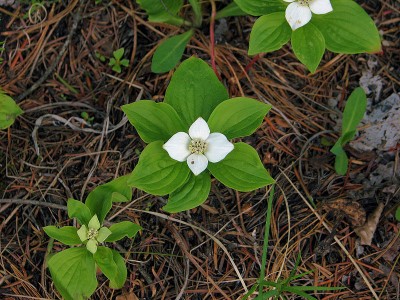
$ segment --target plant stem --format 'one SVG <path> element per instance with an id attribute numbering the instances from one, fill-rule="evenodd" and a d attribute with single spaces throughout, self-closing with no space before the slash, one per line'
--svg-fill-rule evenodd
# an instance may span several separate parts
<path id="1" fill-rule="evenodd" d="M 272 185 L 270 192 L 269 198 L 268 200 L 267 213 L 265 225 L 263 248 L 261 267 L 259 281 L 259 295 L 262 295 L 263 289 L 263 285 L 260 283 L 264 280 L 265 276 L 266 260 L 267 256 L 267 252 L 269 235 L 270 226 L 272 211 L 272 206 L 274 194 L 274 185 Z"/>
<path id="2" fill-rule="evenodd" d="M 221 80 L 221 78 L 216 68 L 215 57 L 215 45 L 214 28 L 215 24 L 216 8 L 215 2 L 214 0 L 210 0 L 212 8 L 212 11 L 210 23 L 210 51 L 211 61 L 212 67 L 215 73 L 219 80 Z"/>
<path id="3" fill-rule="evenodd" d="M 194 27 L 200 27 L 202 23 L 202 15 L 201 6 L 198 0 L 189 0 L 190 5 L 191 4 L 195 17 L 195 19 L 193 23 Z"/>

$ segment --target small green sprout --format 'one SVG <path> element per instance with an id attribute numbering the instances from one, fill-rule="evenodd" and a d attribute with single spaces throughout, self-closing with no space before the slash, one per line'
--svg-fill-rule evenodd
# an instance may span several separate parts
<path id="1" fill-rule="evenodd" d="M 88 113 L 84 111 L 85 112 L 81 112 L 81 116 L 84 120 L 90 124 L 92 124 L 94 120 L 94 117 L 90 117 Z"/>
<path id="2" fill-rule="evenodd" d="M 118 73 L 121 73 L 121 66 L 128 67 L 129 65 L 129 60 L 127 59 L 122 59 L 124 54 L 124 48 L 121 48 L 113 52 L 113 58 L 110 58 L 109 66 L 112 66 L 112 70 Z"/>
<path id="3" fill-rule="evenodd" d="M 106 61 L 106 57 L 97 51 L 95 51 L 95 55 L 101 62 L 105 62 Z"/>

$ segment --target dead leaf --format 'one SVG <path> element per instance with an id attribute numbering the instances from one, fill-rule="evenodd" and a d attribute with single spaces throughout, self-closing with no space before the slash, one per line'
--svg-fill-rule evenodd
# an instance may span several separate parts
<path id="1" fill-rule="evenodd" d="M 319 205 L 320 209 L 329 212 L 338 211 L 346 215 L 349 220 L 353 226 L 361 226 L 365 224 L 366 220 L 366 214 L 364 208 L 359 203 L 352 200 L 347 199 L 343 198 L 339 198 L 334 200 L 324 201 Z"/>
<path id="2" fill-rule="evenodd" d="M 139 298 L 131 292 L 131 293 L 124 294 L 116 297 L 116 300 L 139 300 Z"/>
<path id="3" fill-rule="evenodd" d="M 366 245 L 370 246 L 372 241 L 373 236 L 375 231 L 384 207 L 384 203 L 379 203 L 378 207 L 375 210 L 368 218 L 367 222 L 362 226 L 356 227 L 354 230 L 361 240 L 360 244 L 362 245 Z"/>

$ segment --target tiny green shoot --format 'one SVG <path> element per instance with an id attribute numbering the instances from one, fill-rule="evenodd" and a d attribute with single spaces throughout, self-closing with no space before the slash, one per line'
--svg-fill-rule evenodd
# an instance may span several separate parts
<path id="1" fill-rule="evenodd" d="M 113 52 L 113 56 L 111 59 L 110 57 L 109 66 L 113 67 L 112 68 L 112 70 L 118 73 L 121 73 L 122 69 L 121 66 L 128 67 L 129 65 L 129 60 L 124 58 L 123 57 L 125 49 L 123 48 L 121 48 Z"/>
<path id="2" fill-rule="evenodd" d="M 335 156 L 335 168 L 336 172 L 340 175 L 345 175 L 347 171 L 348 167 L 348 158 L 346 153 L 343 148 L 345 145 L 353 139 L 357 131 L 357 127 L 364 115 L 366 111 L 366 107 L 367 103 L 366 95 L 363 89 L 360 86 L 353 91 L 348 99 L 344 109 L 342 121 L 342 126 L 341 135 L 335 144 L 330 150 Z"/>

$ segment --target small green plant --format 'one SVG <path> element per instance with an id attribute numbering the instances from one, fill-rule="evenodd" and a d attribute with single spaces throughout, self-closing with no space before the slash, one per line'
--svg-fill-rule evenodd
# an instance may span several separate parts
<path id="1" fill-rule="evenodd" d="M 55 226 L 47 226 L 43 228 L 47 235 L 62 243 L 73 247 L 49 256 L 47 263 L 51 276 L 56 287 L 64 299 L 71 300 L 87 299 L 93 294 L 98 284 L 96 276 L 97 267 L 110 281 L 110 287 L 116 289 L 122 288 L 127 278 L 127 271 L 124 259 L 117 251 L 103 245 L 104 242 L 114 242 L 126 237 L 133 238 L 142 227 L 129 221 L 124 221 L 111 225 L 109 228 L 103 225 L 106 216 L 110 210 L 113 202 L 123 202 L 131 200 L 132 191 L 126 184 L 127 176 L 122 176 L 93 190 L 88 196 L 85 203 L 72 199 L 68 199 L 67 206 L 69 218 L 76 218 L 81 226 L 79 229 L 73 226 L 66 226 L 59 228 Z"/>
<path id="2" fill-rule="evenodd" d="M 284 294 L 289 293 L 297 295 L 305 299 L 316 300 L 318 299 L 306 293 L 307 292 L 328 291 L 344 289 L 344 287 L 331 287 L 309 286 L 291 286 L 289 282 L 300 278 L 312 272 L 312 271 L 305 272 L 300 274 L 295 274 L 300 261 L 301 255 L 300 251 L 297 258 L 296 263 L 288 278 L 280 280 L 276 282 L 266 281 L 265 278 L 267 255 L 268 243 L 272 212 L 272 206 L 274 194 L 274 184 L 271 189 L 268 201 L 267 211 L 264 236 L 262 258 L 260 274 L 259 278 L 257 281 L 242 299 L 245 300 L 250 296 L 258 289 L 258 296 L 253 300 L 263 300 L 284 298 Z M 270 291 L 263 291 L 267 287 L 271 287 Z"/>
<path id="3" fill-rule="evenodd" d="M 91 118 L 87 112 L 81 112 L 81 116 L 84 120 L 90 124 L 92 124 L 94 119 L 93 115 Z"/>
<path id="4" fill-rule="evenodd" d="M 200 27 L 202 23 L 202 15 L 201 6 L 198 0 L 190 0 L 188 1 L 192 9 L 194 17 L 193 20 L 188 20 L 184 19 L 178 15 L 183 6 L 183 0 L 166 0 L 162 1 L 158 0 L 138 0 L 138 4 L 146 11 L 149 17 L 149 21 L 154 22 L 158 22 L 181 26 L 183 25 L 189 27 L 190 29 L 181 34 L 166 38 L 164 41 L 159 44 L 153 56 L 151 68 L 152 72 L 157 73 L 163 73 L 168 71 L 175 67 L 179 62 L 187 45 L 194 33 L 194 28 Z"/>
<path id="5" fill-rule="evenodd" d="M 121 70 L 121 66 L 128 67 L 129 65 L 129 60 L 127 59 L 123 59 L 124 52 L 124 48 L 121 48 L 113 52 L 113 56 L 111 59 L 110 57 L 109 66 L 113 67 L 112 68 L 112 70 L 118 73 L 121 73 L 122 69 Z M 99 59 L 102 61 L 101 55 Z"/>
<path id="6" fill-rule="evenodd" d="M 106 61 L 106 57 L 99 52 L 97 51 L 95 51 L 95 55 L 101 62 L 105 62 Z"/>
<path id="7" fill-rule="evenodd" d="M 400 206 L 398 206 L 396 210 L 395 215 L 396 220 L 400 222 Z"/>
<path id="8" fill-rule="evenodd" d="M 179 212 L 199 206 L 207 199 L 210 191 L 212 175 L 228 187 L 241 191 L 251 191 L 275 182 L 264 167 L 256 151 L 249 145 L 242 142 L 232 143 L 228 140 L 250 135 L 259 127 L 271 106 L 252 99 L 243 97 L 228 99 L 228 93 L 211 68 L 202 60 L 192 57 L 181 64 L 175 72 L 166 91 L 164 103 L 156 103 L 150 100 L 143 100 L 122 106 L 123 111 L 142 139 L 149 144 L 140 155 L 139 161 L 128 180 L 129 185 L 155 195 L 169 195 L 168 203 L 163 209 L 168 212 Z"/>
<path id="9" fill-rule="evenodd" d="M 240 15 L 242 11 L 250 15 L 259 16 L 251 31 L 248 51 L 249 55 L 275 51 L 279 49 L 289 41 L 296 56 L 311 72 L 315 72 L 326 49 L 335 53 L 353 54 L 366 52 L 371 53 L 381 52 L 380 35 L 374 23 L 362 7 L 352 0 L 270 0 L 266 1 L 254 0 L 234 0 L 238 7 L 231 5 L 219 12 L 218 17 L 225 17 L 229 15 Z"/>
<path id="10" fill-rule="evenodd" d="M 346 153 L 343 148 L 345 145 L 353 139 L 356 133 L 358 125 L 362 119 L 366 111 L 367 102 L 365 93 L 363 89 L 359 87 L 353 91 L 348 99 L 344 109 L 342 121 L 342 126 L 341 135 L 335 144 L 330 151 L 335 155 L 335 169 L 337 173 L 341 175 L 345 175 L 347 171 L 348 167 L 348 158 Z"/>
<path id="11" fill-rule="evenodd" d="M 12 125 L 15 121 L 16 118 L 23 113 L 23 111 L 15 102 L 11 97 L 5 94 L 3 90 L 0 89 L 0 129 L 5 129 Z"/>

